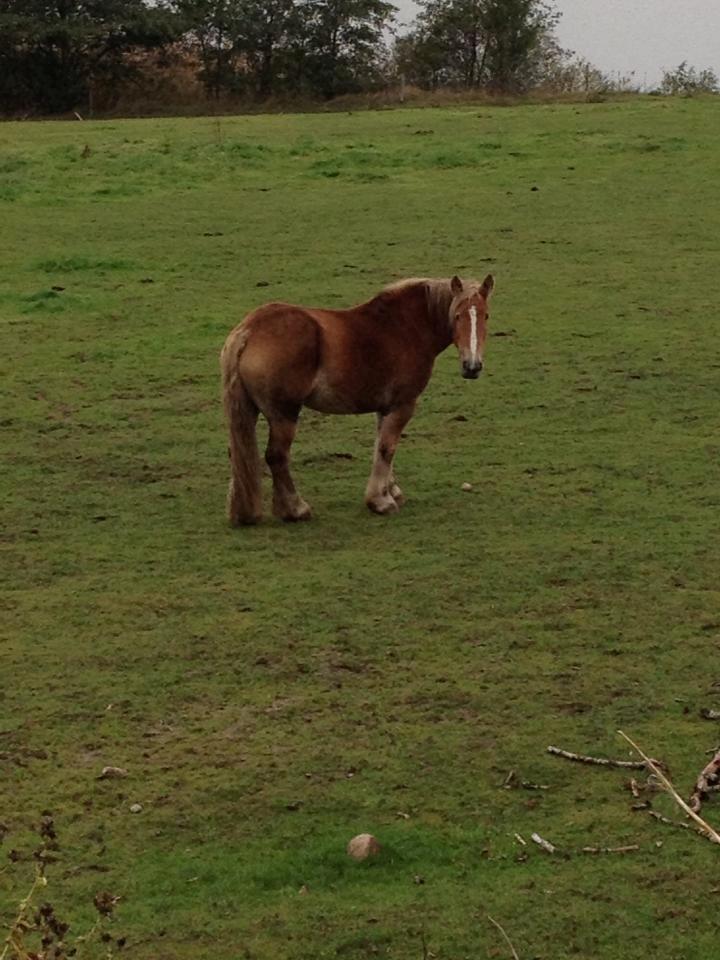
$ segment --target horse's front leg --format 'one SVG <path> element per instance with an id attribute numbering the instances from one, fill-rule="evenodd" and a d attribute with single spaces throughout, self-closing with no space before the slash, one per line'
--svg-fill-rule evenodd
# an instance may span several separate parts
<path id="1" fill-rule="evenodd" d="M 378 415 L 378 427 L 374 453 L 373 465 L 365 494 L 366 505 L 374 512 L 384 514 L 396 512 L 404 501 L 404 497 L 394 478 L 393 469 L 393 459 L 402 431 L 415 411 L 415 400 L 413 402 L 393 409 L 383 416 Z"/>
<path id="2" fill-rule="evenodd" d="M 400 507 L 405 503 L 405 497 L 395 477 L 394 467 L 391 466 L 390 475 L 388 485 L 388 491 L 390 495 L 395 501 L 397 506 Z M 376 448 L 378 443 L 384 417 L 382 413 L 377 413 L 377 435 Z"/>
<path id="3" fill-rule="evenodd" d="M 290 457 L 290 449 L 297 430 L 297 419 L 273 418 L 269 420 L 269 435 L 265 458 L 272 474 L 273 484 L 273 514 L 286 521 L 295 521 L 311 519 L 311 508 L 297 492 L 289 469 Z"/>

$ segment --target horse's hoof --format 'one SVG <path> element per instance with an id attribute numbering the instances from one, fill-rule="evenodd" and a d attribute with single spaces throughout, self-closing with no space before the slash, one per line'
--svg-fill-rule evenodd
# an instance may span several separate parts
<path id="1" fill-rule="evenodd" d="M 373 512 L 380 515 L 387 515 L 399 512 L 399 506 L 393 497 L 389 496 L 366 501 L 367 507 Z"/>
<path id="2" fill-rule="evenodd" d="M 285 522 L 291 523 L 310 520 L 312 517 L 312 511 L 309 505 L 305 501 L 301 501 L 289 509 L 282 511 L 278 511 L 278 516 Z"/>
<path id="3" fill-rule="evenodd" d="M 406 502 L 406 498 L 401 489 L 397 484 L 391 486 L 389 493 L 399 508 L 403 506 Z"/>
<path id="4" fill-rule="evenodd" d="M 289 514 L 282 517 L 282 520 L 287 523 L 293 523 L 312 519 L 312 514 L 309 508 L 307 510 L 294 514 Z"/>

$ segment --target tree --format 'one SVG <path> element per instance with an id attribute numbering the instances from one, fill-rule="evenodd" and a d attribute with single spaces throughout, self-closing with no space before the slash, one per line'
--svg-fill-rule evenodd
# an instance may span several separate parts
<path id="1" fill-rule="evenodd" d="M 341 93 L 356 91 L 373 85 L 380 73 L 385 49 L 383 34 L 392 19 L 396 8 L 385 0 L 302 0 L 299 9 L 304 28 L 299 51 L 302 63 L 301 78 L 310 89 L 328 98 Z"/>
<path id="2" fill-rule="evenodd" d="M 501 92 L 520 92 L 532 86 L 537 77 L 540 59 L 534 55 L 540 48 L 543 40 L 556 24 L 558 17 L 545 3 L 538 0 L 484 0 L 482 25 L 486 40 L 485 68 L 488 87 Z"/>
<path id="3" fill-rule="evenodd" d="M 246 0 L 242 5 L 242 16 L 239 33 L 236 39 L 236 47 L 243 57 L 246 71 L 258 96 L 264 97 L 288 83 L 288 61 L 290 52 L 296 45 L 298 36 L 302 33 L 302 23 L 298 7 L 294 0 Z"/>
<path id="4" fill-rule="evenodd" d="M 208 95 L 218 98 L 223 90 L 232 88 L 235 79 L 237 54 L 236 39 L 241 19 L 240 3 L 236 0 L 174 0 L 173 8 L 179 17 L 184 34 L 197 46 L 201 64 L 199 74 Z"/>
<path id="5" fill-rule="evenodd" d="M 67 111 L 86 102 L 92 84 L 104 84 L 109 88 L 131 71 L 126 55 L 134 49 L 157 47 L 171 40 L 175 34 L 174 23 L 163 8 L 147 6 L 144 0 L 4 0 L 0 23 L 0 103 L 7 108 L 30 107 L 55 112 Z"/>
<path id="6" fill-rule="evenodd" d="M 448 84 L 467 88 L 484 87 L 503 92 L 517 92 L 532 86 L 541 71 L 543 45 L 551 35 L 558 16 L 543 0 L 424 0 L 416 23 L 408 36 L 399 40 L 396 46 L 396 58 L 398 65 L 410 81 L 425 86 Z"/>
<path id="7" fill-rule="evenodd" d="M 410 82 L 425 87 L 433 87 L 446 84 L 468 88 L 481 85 L 484 66 L 484 55 L 486 44 L 482 23 L 484 0 L 425 0 L 412 33 L 398 41 L 396 52 L 399 68 Z"/>

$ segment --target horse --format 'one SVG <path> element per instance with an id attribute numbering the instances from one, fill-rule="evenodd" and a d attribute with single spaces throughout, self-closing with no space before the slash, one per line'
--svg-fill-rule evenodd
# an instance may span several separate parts
<path id="1" fill-rule="evenodd" d="M 289 456 L 302 406 L 327 414 L 377 413 L 377 427 L 373 463 L 365 494 L 365 505 L 380 516 L 396 513 L 406 500 L 394 476 L 393 462 L 398 442 L 431 375 L 435 358 L 453 342 L 458 350 L 462 377 L 475 380 L 482 370 L 488 318 L 488 304 L 495 282 L 490 273 L 481 283 L 474 280 L 414 278 L 392 283 L 366 302 L 349 309 L 319 309 L 272 301 L 254 310 L 227 336 L 221 355 L 223 403 L 229 431 L 230 483 L 227 502 L 228 518 L 232 526 L 257 523 L 262 517 L 261 466 L 255 434 L 259 412 L 268 420 L 269 432 L 265 458 L 273 479 L 273 514 L 285 521 L 303 521 L 311 518 L 311 508 L 297 491 L 289 467 Z"/>

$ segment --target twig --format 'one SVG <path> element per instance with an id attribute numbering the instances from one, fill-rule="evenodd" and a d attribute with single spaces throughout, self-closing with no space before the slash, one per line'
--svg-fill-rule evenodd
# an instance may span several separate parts
<path id="1" fill-rule="evenodd" d="M 720 751 L 718 751 L 712 759 L 703 769 L 696 782 L 695 788 L 689 800 L 689 806 L 695 813 L 699 813 L 704 799 L 707 793 L 717 789 L 720 784 Z"/>
<path id="2" fill-rule="evenodd" d="M 666 790 L 676 802 L 698 825 L 709 839 L 713 842 L 720 845 L 720 835 L 689 806 L 677 792 L 672 784 L 655 762 L 646 755 L 635 742 L 622 731 L 618 731 L 619 735 L 623 737 L 636 751 L 643 758 L 650 769 L 660 781 Z"/>
<path id="3" fill-rule="evenodd" d="M 510 950 L 513 960 L 520 960 L 519 956 L 511 940 L 501 924 L 488 914 L 488 918 L 493 925 L 500 931 Z"/>
<path id="4" fill-rule="evenodd" d="M 534 832 L 531 835 L 531 839 L 542 849 L 551 854 L 556 852 L 556 847 L 551 843 L 542 837 L 538 833 Z"/>
<path id="5" fill-rule="evenodd" d="M 705 837 L 707 835 L 703 830 L 688 823 L 673 820 L 653 810 L 647 810 L 648 814 L 655 819 L 664 824 L 678 828 L 691 831 Z"/>
<path id="6" fill-rule="evenodd" d="M 634 844 L 630 845 L 615 847 L 583 847 L 581 852 L 588 854 L 624 854 L 630 852 L 638 851 L 640 849 L 639 845 Z"/>
<path id="7" fill-rule="evenodd" d="M 528 781 L 519 777 L 514 770 L 510 770 L 503 783 L 503 787 L 506 789 L 521 788 L 531 790 L 548 790 L 549 786 Z"/>
<path id="8" fill-rule="evenodd" d="M 647 765 L 645 762 L 635 761 L 628 761 L 594 757 L 575 753 L 552 746 L 547 746 L 547 752 L 553 755 L 562 757 L 569 760 L 586 764 L 610 767 L 632 769 L 645 769 Z M 658 765 L 660 765 L 658 761 L 653 761 Z"/>

